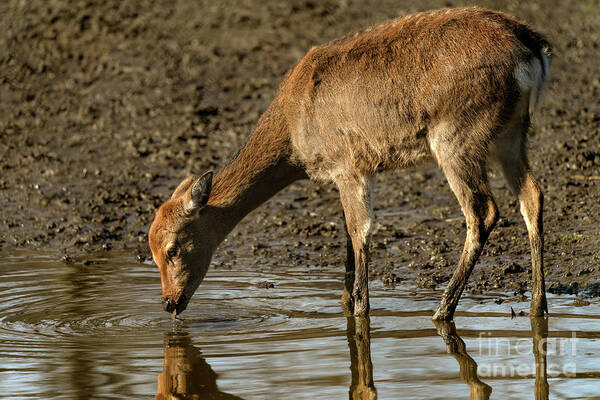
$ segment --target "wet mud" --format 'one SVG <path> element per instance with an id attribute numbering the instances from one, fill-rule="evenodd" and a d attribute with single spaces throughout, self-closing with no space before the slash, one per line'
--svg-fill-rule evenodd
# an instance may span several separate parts
<path id="1" fill-rule="evenodd" d="M 146 235 L 154 212 L 185 175 L 223 167 L 242 144 L 273 97 L 286 71 L 312 46 L 410 12 L 465 4 L 452 1 L 399 2 L 395 1 L 209 1 L 191 2 L 107 1 L 95 3 L 56 0 L 10 1 L 0 4 L 0 249 L 7 251 L 22 248 L 58 248 L 63 262 L 94 268 L 89 253 L 124 248 L 143 261 L 149 258 Z M 596 1 L 509 2 L 488 0 L 477 4 L 512 14 L 547 36 L 554 46 L 554 59 L 546 99 L 535 122 L 529 145 L 531 163 L 545 193 L 545 236 L 547 287 L 549 292 L 596 296 L 600 293 L 600 224 L 600 80 L 597 69 L 600 64 L 600 4 Z M 438 169 L 432 165 L 413 170 L 390 172 L 377 177 L 375 188 L 375 222 L 370 277 L 390 287 L 402 284 L 420 291 L 443 287 L 455 268 L 466 233 L 460 208 Z M 334 188 L 303 181 L 288 188 L 246 218 L 216 252 L 214 268 L 244 267 L 259 270 L 283 263 L 304 267 L 308 276 L 315 268 L 331 268 L 343 276 L 344 238 L 338 194 Z M 491 236 L 467 289 L 471 293 L 511 292 L 515 297 L 498 301 L 520 301 L 529 289 L 530 266 L 527 233 L 515 200 L 500 177 L 492 173 L 491 180 L 502 218 Z"/>

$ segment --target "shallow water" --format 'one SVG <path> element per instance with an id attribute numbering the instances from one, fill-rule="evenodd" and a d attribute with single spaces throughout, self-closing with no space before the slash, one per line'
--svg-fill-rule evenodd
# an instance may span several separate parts
<path id="1" fill-rule="evenodd" d="M 125 253 L 110 252 L 110 258 L 94 257 L 91 265 L 59 263 L 55 254 L 23 253 L 1 254 L 0 293 L 0 398 L 170 398 L 174 393 L 182 398 L 217 399 L 342 399 L 346 398 L 413 399 L 516 399 L 533 398 L 578 399 L 598 398 L 600 391 L 600 354 L 597 350 L 600 333 L 600 307 L 596 301 L 586 307 L 574 307 L 572 297 L 549 297 L 551 316 L 547 323 L 525 317 L 510 318 L 510 306 L 517 312 L 527 309 L 528 303 L 505 302 L 499 306 L 485 297 L 464 297 L 454 324 L 435 325 L 429 320 L 440 293 L 415 291 L 409 287 L 384 288 L 378 280 L 371 284 L 371 319 L 345 319 L 340 308 L 343 267 L 326 269 L 283 266 L 261 270 L 212 269 L 185 312 L 175 323 L 161 310 L 159 276 L 153 265 L 138 263 Z M 268 290 L 256 285 L 266 280 L 276 285 Z"/>

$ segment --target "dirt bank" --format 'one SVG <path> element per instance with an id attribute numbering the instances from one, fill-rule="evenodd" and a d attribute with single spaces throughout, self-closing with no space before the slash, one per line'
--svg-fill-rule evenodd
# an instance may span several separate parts
<path id="1" fill-rule="evenodd" d="M 239 147 L 273 97 L 284 74 L 312 46 L 409 12 L 466 3 L 442 1 L 405 2 L 391 1 L 202 1 L 196 2 L 106 1 L 91 5 L 86 2 L 9 0 L 0 6 L 0 249 L 8 251 L 15 247 L 55 247 L 77 260 L 92 252 L 125 246 L 147 258 L 146 233 L 157 206 L 166 199 L 179 180 L 189 173 L 221 168 Z M 548 36 L 556 51 L 548 92 L 531 140 L 531 164 L 545 191 L 546 260 L 548 288 L 555 290 L 577 292 L 587 287 L 595 295 L 600 271 L 600 202 L 600 47 L 600 4 L 596 1 L 550 1 L 540 2 L 481 1 L 479 5 L 509 12 Z M 420 287 L 442 286 L 450 276 L 460 253 L 465 231 L 460 208 L 437 169 L 433 166 L 411 171 L 399 171 L 377 177 L 372 275 L 381 276 L 387 284 L 406 279 Z M 293 185 L 244 220 L 214 258 L 217 267 L 240 263 L 259 267 L 266 264 L 289 264 L 338 268 L 342 276 L 344 234 L 336 190 L 306 182 Z M 527 288 L 529 263 L 528 238 L 515 201 L 502 180 L 491 177 L 502 215 L 471 281 L 470 291 L 510 290 L 519 293 Z"/>

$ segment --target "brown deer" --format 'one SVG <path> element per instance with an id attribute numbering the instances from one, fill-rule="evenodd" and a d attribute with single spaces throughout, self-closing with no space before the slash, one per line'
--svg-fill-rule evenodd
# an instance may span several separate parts
<path id="1" fill-rule="evenodd" d="M 213 252 L 226 236 L 244 216 L 294 181 L 305 178 L 334 183 L 339 190 L 348 236 L 348 265 L 342 302 L 353 315 L 368 315 L 368 247 L 372 217 L 371 196 L 373 177 L 379 171 L 412 166 L 432 158 L 439 164 L 465 215 L 467 230 L 465 245 L 457 268 L 445 291 L 434 320 L 451 320 L 469 276 L 498 217 L 498 210 L 488 184 L 487 167 L 493 163 L 499 166 L 511 189 L 518 197 L 529 235 L 532 257 L 532 288 L 531 315 L 542 315 L 547 311 L 543 272 L 542 193 L 529 168 L 526 153 L 527 134 L 531 115 L 539 101 L 549 73 L 550 45 L 542 36 L 502 13 L 478 8 L 455 8 L 412 14 L 323 46 L 312 48 L 286 76 L 274 100 L 237 156 L 213 179 L 213 172 L 186 178 L 157 212 L 149 234 L 149 243 L 161 276 L 163 301 L 167 312 L 181 313 L 206 274 Z"/>

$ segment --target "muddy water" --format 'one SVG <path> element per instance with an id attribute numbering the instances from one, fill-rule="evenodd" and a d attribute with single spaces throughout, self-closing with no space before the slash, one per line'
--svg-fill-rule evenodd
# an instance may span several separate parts
<path id="1" fill-rule="evenodd" d="M 429 319 L 440 293 L 415 291 L 408 287 L 384 288 L 377 282 L 372 283 L 372 317 L 368 320 L 343 317 L 339 303 L 342 269 L 289 267 L 267 268 L 261 271 L 238 269 L 213 269 L 183 315 L 175 324 L 161 309 L 159 277 L 152 265 L 140 264 L 126 254 L 112 254 L 110 259 L 97 256 L 84 263 L 57 264 L 55 254 L 1 253 L 0 298 L 0 398 L 168 398 L 172 395 L 203 399 L 341 399 L 345 398 L 414 399 L 508 399 L 539 398 L 592 398 L 600 393 L 600 354 L 597 347 L 600 336 L 600 305 L 575 307 L 570 297 L 549 297 L 552 315 L 548 323 L 522 317 L 510 318 L 510 306 L 517 312 L 527 309 L 527 303 L 495 303 L 486 298 L 464 297 L 456 323 L 435 326 Z"/>

